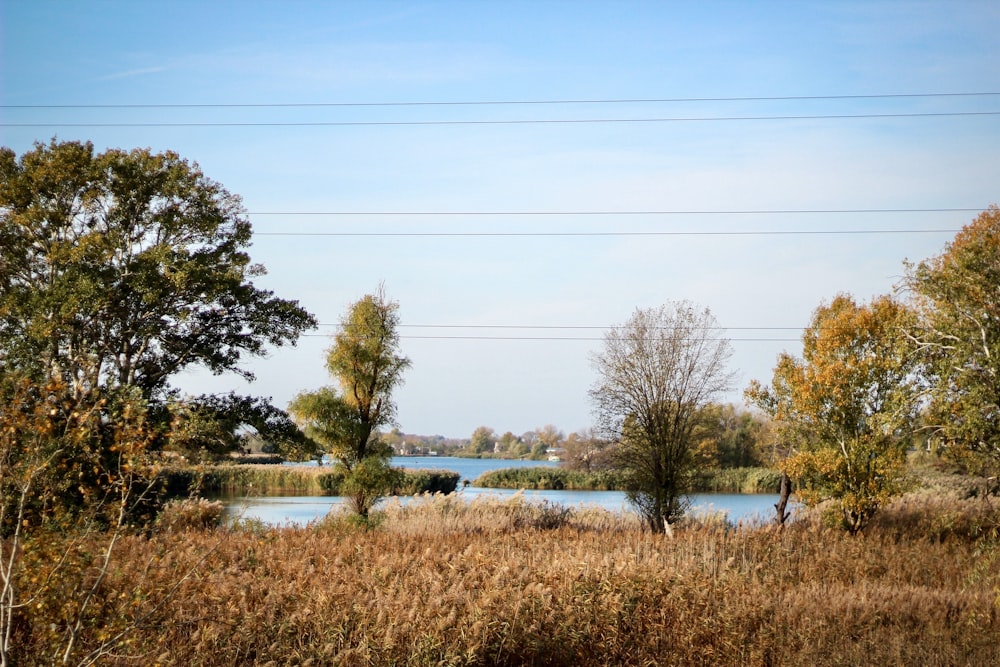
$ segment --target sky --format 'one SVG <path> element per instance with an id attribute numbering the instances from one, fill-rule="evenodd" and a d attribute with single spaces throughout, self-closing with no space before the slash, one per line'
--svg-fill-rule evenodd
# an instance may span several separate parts
<path id="1" fill-rule="evenodd" d="M 754 378 L 769 382 L 779 352 L 800 353 L 800 335 L 817 306 L 843 292 L 862 300 L 894 291 L 906 261 L 938 255 L 957 230 L 1000 197 L 1000 41 L 1000 2 L 959 2 L 516 2 L 191 2 L 0 0 L 0 144 L 23 154 L 38 140 L 88 140 L 98 148 L 174 150 L 242 199 L 255 230 L 251 256 L 269 270 L 256 284 L 301 303 L 323 324 L 297 343 L 245 364 L 258 378 L 250 385 L 235 377 L 188 371 L 174 383 L 191 393 L 236 391 L 271 398 L 282 408 L 296 393 L 332 383 L 322 364 L 338 322 L 351 304 L 381 285 L 400 306 L 402 351 L 413 362 L 395 395 L 402 432 L 463 438 L 482 425 L 519 434 L 551 423 L 567 433 L 593 425 L 588 391 L 596 377 L 590 361 L 607 326 L 624 323 L 636 309 L 684 299 L 710 309 L 732 343 L 736 384 L 721 400 L 742 404 L 742 389 Z"/>

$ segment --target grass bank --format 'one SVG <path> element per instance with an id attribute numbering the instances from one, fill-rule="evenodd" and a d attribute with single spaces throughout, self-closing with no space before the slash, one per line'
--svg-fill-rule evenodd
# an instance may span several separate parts
<path id="1" fill-rule="evenodd" d="M 643 532 L 636 518 L 595 510 L 566 512 L 550 505 L 533 505 L 520 498 L 470 502 L 441 496 L 389 506 L 375 527 L 364 529 L 337 515 L 308 528 L 267 528 L 251 522 L 231 529 L 179 530 L 120 539 L 84 620 L 73 658 L 106 649 L 101 665 L 574 665 L 908 665 L 993 665 L 1000 640 L 1000 513 L 980 499 L 937 502 L 919 495 L 886 510 L 866 533 L 854 538 L 806 518 L 781 530 L 768 526 L 735 530 L 718 524 L 682 523 L 670 538 Z M 74 594 L 96 575 L 84 567 L 76 580 L 51 589 L 17 613 L 14 662 L 28 667 L 55 663 Z M 93 534 L 83 538 L 55 535 L 30 546 L 31 568 L 17 573 L 25 586 L 70 548 L 74 554 L 101 554 Z"/>
<path id="2" fill-rule="evenodd" d="M 613 471 L 603 471 L 590 473 L 553 467 L 523 467 L 502 469 L 486 472 L 473 482 L 474 486 L 489 488 L 545 490 L 624 490 L 623 476 Z M 780 472 L 766 468 L 734 468 L 700 471 L 695 478 L 693 492 L 698 493 L 777 493 L 780 481 Z"/>
<path id="3" fill-rule="evenodd" d="M 343 475 L 331 466 L 293 466 L 244 464 L 238 465 L 226 464 L 167 468 L 162 473 L 170 496 L 187 496 L 192 488 L 201 494 L 220 494 L 274 496 L 280 495 L 331 496 L 340 495 Z M 450 470 L 405 470 L 402 484 L 393 491 L 393 495 L 414 495 L 422 493 L 451 493 L 456 489 L 460 475 Z"/>

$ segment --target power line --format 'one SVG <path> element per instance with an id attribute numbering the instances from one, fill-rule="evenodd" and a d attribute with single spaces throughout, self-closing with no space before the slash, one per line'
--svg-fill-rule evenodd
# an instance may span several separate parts
<path id="1" fill-rule="evenodd" d="M 0 104 L 0 109 L 136 109 L 223 108 L 310 108 L 467 106 L 557 105 L 594 104 L 679 103 L 842 100 L 891 99 L 946 98 L 998 96 L 1000 92 L 940 92 L 936 93 L 899 93 L 877 94 L 719 97 L 633 98 L 522 100 L 446 101 L 352 102 L 290 102 L 268 103 L 158 103 L 136 104 Z"/>
<path id="2" fill-rule="evenodd" d="M 422 329 L 462 329 L 485 330 L 590 330 L 602 331 L 614 328 L 614 326 L 584 325 L 474 325 L 452 324 L 410 324 L 400 323 L 399 328 Z M 803 327 L 755 326 L 740 326 L 734 327 L 720 326 L 704 327 L 705 330 L 718 331 L 802 331 Z M 339 323 L 319 323 L 319 327 L 340 327 Z M 657 329 L 668 330 L 672 327 L 653 327 Z"/>
<path id="3" fill-rule="evenodd" d="M 876 113 L 856 114 L 780 115 L 754 116 L 724 116 L 633 118 L 547 119 L 461 120 L 393 121 L 352 121 L 252 122 L 96 122 L 0 123 L 0 127 L 15 128 L 115 128 L 194 127 L 351 127 L 374 126 L 462 126 L 560 124 L 597 124 L 750 121 L 815 120 L 956 117 L 999 116 L 1000 111 L 964 111 L 957 112 Z"/>
<path id="4" fill-rule="evenodd" d="M 247 215 L 258 216 L 468 216 L 642 216 L 665 215 L 675 216 L 693 215 L 773 215 L 858 214 L 932 213 L 959 212 L 981 212 L 983 207 L 969 207 L 953 208 L 944 207 L 940 208 L 865 208 L 843 209 L 789 209 L 705 210 L 554 210 L 466 211 L 347 211 L 340 210 L 324 211 L 250 211 Z"/>
<path id="5" fill-rule="evenodd" d="M 667 215 L 728 215 L 813 214 L 880 214 L 903 213 L 964 212 L 982 212 L 982 207 L 966 207 L 964 208 L 898 208 L 868 209 L 801 209 L 695 210 L 570 210 L 556 211 L 552 210 L 468 211 L 340 211 L 250 211 L 247 215 L 266 216 L 284 215 L 293 216 L 609 216 L 613 215 L 636 216 Z"/>
<path id="6" fill-rule="evenodd" d="M 544 341 L 565 342 L 569 341 L 600 342 L 604 341 L 604 337 L 566 336 L 511 336 L 461 335 L 400 335 L 400 340 L 459 340 L 482 341 Z M 799 338 L 710 338 L 704 340 L 716 342 L 724 341 L 737 342 L 801 342 Z M 329 338 L 327 334 L 302 334 L 303 337 L 318 337 Z"/>
<path id="7" fill-rule="evenodd" d="M 756 236 L 809 235 L 869 235 L 955 233 L 959 232 L 961 228 L 946 228 L 944 229 L 883 229 L 861 230 L 754 230 L 732 231 L 660 231 L 610 232 L 263 232 L 255 231 L 253 236 L 316 237 L 652 237 L 675 236 Z"/>

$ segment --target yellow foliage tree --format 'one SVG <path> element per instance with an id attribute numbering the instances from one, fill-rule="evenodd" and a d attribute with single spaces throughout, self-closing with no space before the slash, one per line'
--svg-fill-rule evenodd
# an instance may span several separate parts
<path id="1" fill-rule="evenodd" d="M 875 297 L 869 305 L 859 305 L 849 295 L 839 295 L 828 305 L 820 305 L 803 335 L 803 359 L 782 352 L 775 367 L 771 387 L 754 380 L 745 392 L 745 398 L 771 416 L 793 453 L 781 464 L 790 477 L 797 482 L 799 498 L 811 505 L 829 497 L 837 500 L 843 527 L 856 534 L 885 502 L 901 489 L 905 450 L 910 442 L 917 413 L 916 356 L 908 335 L 914 320 L 913 312 L 888 296 Z"/>

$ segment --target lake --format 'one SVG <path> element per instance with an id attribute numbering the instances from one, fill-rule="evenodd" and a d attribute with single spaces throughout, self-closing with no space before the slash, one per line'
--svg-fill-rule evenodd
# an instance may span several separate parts
<path id="1" fill-rule="evenodd" d="M 461 479 L 457 495 L 471 501 L 479 496 L 508 497 L 521 492 L 528 500 L 553 502 L 567 507 L 594 506 L 617 512 L 632 512 L 622 491 L 525 490 L 487 489 L 462 485 L 466 481 L 471 482 L 485 472 L 496 469 L 514 467 L 556 466 L 556 462 L 446 457 L 393 457 L 393 466 L 414 469 L 443 469 L 460 473 Z M 233 497 L 224 499 L 227 517 L 241 516 L 275 525 L 290 523 L 300 525 L 322 518 L 335 506 L 344 502 L 342 497 L 288 496 L 268 497 Z M 777 494 L 695 494 L 691 497 L 693 513 L 724 512 L 732 523 L 757 519 L 770 520 L 774 514 L 773 504 L 779 499 Z M 407 502 L 409 498 L 400 498 L 401 502 Z"/>

